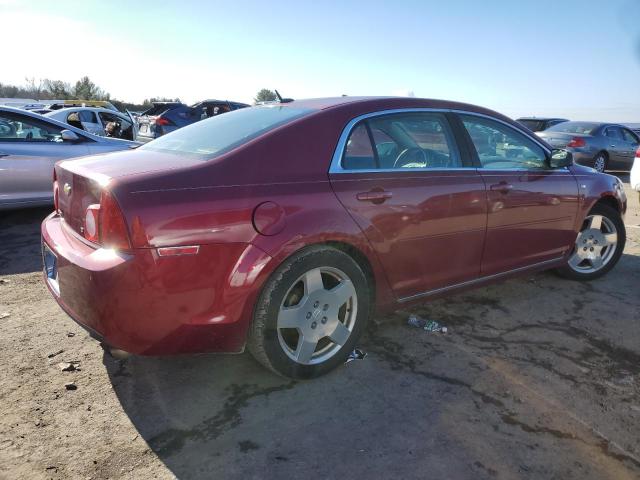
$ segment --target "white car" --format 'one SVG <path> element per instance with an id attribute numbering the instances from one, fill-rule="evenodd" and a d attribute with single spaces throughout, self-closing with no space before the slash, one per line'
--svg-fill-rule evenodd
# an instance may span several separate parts
<path id="1" fill-rule="evenodd" d="M 630 174 L 630 184 L 633 189 L 640 192 L 640 148 L 636 150 L 634 162 Z"/>
<path id="2" fill-rule="evenodd" d="M 120 112 L 104 108 L 86 107 L 73 107 L 56 110 L 45 114 L 46 117 L 52 118 L 93 134 L 101 136 L 105 136 L 127 140 L 135 140 L 137 133 L 137 124 L 129 113 L 124 114 Z"/>

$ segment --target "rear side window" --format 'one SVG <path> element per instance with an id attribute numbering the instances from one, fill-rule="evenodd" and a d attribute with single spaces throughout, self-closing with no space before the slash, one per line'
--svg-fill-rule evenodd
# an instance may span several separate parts
<path id="1" fill-rule="evenodd" d="M 620 131 L 617 127 L 607 127 L 605 130 L 605 135 L 610 138 L 618 140 L 622 140 L 623 139 L 622 135 Z"/>
<path id="2" fill-rule="evenodd" d="M 442 114 L 434 113 L 409 112 L 409 113 L 383 115 L 361 121 L 351 132 L 342 159 L 342 168 L 346 170 L 376 169 L 393 170 L 444 168 L 458 168 L 462 166 L 459 153 L 446 119 Z"/>
<path id="3" fill-rule="evenodd" d="M 626 129 L 622 129 L 622 131 L 625 141 L 629 142 L 630 143 L 638 143 L 638 139 L 636 135 L 630 131 Z"/>
<path id="4" fill-rule="evenodd" d="M 311 113 L 313 110 L 273 105 L 241 109 L 213 117 L 181 128 L 158 138 L 140 147 L 140 150 L 160 151 L 200 156 L 204 160 L 211 159 L 243 144 L 267 132 Z"/>
<path id="5" fill-rule="evenodd" d="M 499 122 L 481 117 L 469 115 L 461 115 L 464 126 L 469 134 L 474 145 L 480 162 L 483 168 L 490 169 L 547 169 L 546 155 L 542 148 L 524 135 L 512 128 Z"/>

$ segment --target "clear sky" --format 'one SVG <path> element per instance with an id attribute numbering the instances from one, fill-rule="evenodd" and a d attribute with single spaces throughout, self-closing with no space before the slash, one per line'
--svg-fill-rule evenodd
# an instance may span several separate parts
<path id="1" fill-rule="evenodd" d="M 0 61 L 0 82 L 23 84 L 25 77 L 61 79 L 72 82 L 85 74 L 118 99 L 137 101 L 154 96 L 178 97 L 188 103 L 207 98 L 222 98 L 250 102 L 259 88 L 276 88 L 285 96 L 296 98 L 348 95 L 407 95 L 465 101 L 495 109 L 513 117 L 524 115 L 549 115 L 588 120 L 640 122 L 640 0 L 404 0 L 374 1 L 243 0 L 202 2 L 186 0 L 168 2 L 139 0 L 80 1 L 0 0 L 0 22 L 3 40 Z"/>

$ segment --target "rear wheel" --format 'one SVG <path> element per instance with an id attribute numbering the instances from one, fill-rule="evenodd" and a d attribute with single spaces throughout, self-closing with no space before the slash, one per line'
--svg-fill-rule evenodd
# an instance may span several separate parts
<path id="1" fill-rule="evenodd" d="M 265 285 L 255 309 L 253 324 L 249 335 L 248 349 L 258 361 L 278 374 L 295 379 L 313 378 L 323 374 L 343 363 L 354 347 L 368 320 L 370 309 L 370 297 L 367 279 L 361 268 L 348 254 L 331 247 L 319 246 L 303 250 L 286 261 L 272 276 Z"/>
<path id="2" fill-rule="evenodd" d="M 604 173 L 607 167 L 608 159 L 606 153 L 603 152 L 599 152 L 594 159 L 594 169 L 599 172 Z"/>
<path id="3" fill-rule="evenodd" d="M 606 205 L 596 205 L 585 219 L 578 235 L 573 249 L 566 266 L 557 270 L 561 276 L 576 280 L 592 280 L 605 274 L 615 266 L 619 259 L 624 248 L 626 237 L 625 226 L 619 213 L 614 209 Z"/>

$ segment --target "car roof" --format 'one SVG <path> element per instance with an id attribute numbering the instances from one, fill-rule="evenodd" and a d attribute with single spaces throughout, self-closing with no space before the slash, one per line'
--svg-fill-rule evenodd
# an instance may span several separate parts
<path id="1" fill-rule="evenodd" d="M 107 108 L 101 107 L 86 107 L 79 106 L 75 107 L 70 107 L 54 110 L 44 116 L 55 116 L 52 114 L 56 114 L 60 112 L 88 111 L 100 113 L 109 113 L 118 114 L 126 116 L 126 115 L 118 111 L 115 111 Z"/>
<path id="2" fill-rule="evenodd" d="M 258 106 L 253 108 L 267 108 L 274 105 L 286 108 L 297 108 L 311 110 L 317 112 L 331 110 L 345 111 L 352 118 L 365 114 L 384 111 L 410 109 L 432 109 L 436 110 L 470 112 L 499 119 L 519 129 L 525 128 L 513 120 L 498 112 L 482 107 L 465 103 L 445 100 L 410 97 L 368 97 L 360 96 L 346 97 L 319 98 L 296 100 L 282 103 L 274 102 Z"/>
<path id="3" fill-rule="evenodd" d="M 558 120 L 569 121 L 568 119 L 557 117 L 537 117 L 533 116 L 535 117 L 521 117 L 517 118 L 517 121 L 525 120 L 538 121 L 543 121 Z"/>

